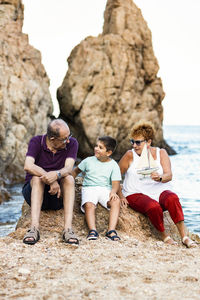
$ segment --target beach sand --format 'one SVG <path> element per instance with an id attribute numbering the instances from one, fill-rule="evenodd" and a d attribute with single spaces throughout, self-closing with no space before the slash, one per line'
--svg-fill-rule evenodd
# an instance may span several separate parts
<path id="1" fill-rule="evenodd" d="M 128 236 L 123 232 L 117 231 L 121 237 L 121 241 L 115 242 L 108 240 L 102 235 L 97 241 L 87 241 L 85 236 L 81 236 L 80 246 L 69 246 L 61 241 L 61 234 L 55 233 L 50 235 L 43 233 L 39 242 L 33 246 L 23 244 L 21 240 L 10 237 L 0 238 L 0 299 L 200 299 L 200 248 L 192 249 L 187 249 L 182 245 L 175 246 L 167 245 L 150 237 L 144 241 Z"/>

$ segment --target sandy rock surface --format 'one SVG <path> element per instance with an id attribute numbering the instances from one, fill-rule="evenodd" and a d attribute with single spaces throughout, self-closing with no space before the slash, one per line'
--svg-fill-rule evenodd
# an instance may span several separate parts
<path id="1" fill-rule="evenodd" d="M 41 212 L 40 241 L 33 246 L 23 244 L 22 240 L 25 233 L 30 224 L 30 208 L 24 203 L 22 216 L 17 225 L 17 230 L 8 236 L 0 239 L 0 299 L 56 299 L 144 299 L 199 299 L 200 291 L 200 245 L 195 249 L 187 249 L 182 244 L 168 213 L 164 215 L 166 229 L 173 238 L 179 242 L 177 246 L 166 245 L 160 240 L 158 235 L 152 228 L 147 218 L 128 208 L 121 211 L 118 224 L 117 231 L 122 240 L 117 243 L 104 238 L 107 229 L 108 213 L 104 208 L 97 206 L 97 229 L 100 235 L 98 241 L 87 241 L 86 236 L 88 230 L 84 220 L 84 216 L 80 211 L 80 189 L 82 180 L 76 179 L 76 201 L 74 211 L 73 228 L 80 240 L 79 246 L 71 246 L 62 242 L 61 235 L 63 227 L 63 210 L 52 212 Z M 199 236 L 191 235 L 199 244 Z"/>

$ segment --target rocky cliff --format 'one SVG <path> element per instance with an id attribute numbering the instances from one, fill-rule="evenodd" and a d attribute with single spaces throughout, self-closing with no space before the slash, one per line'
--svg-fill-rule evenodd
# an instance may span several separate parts
<path id="1" fill-rule="evenodd" d="M 21 180 L 24 176 L 23 167 L 25 154 L 27 149 L 27 141 L 34 135 L 45 131 L 48 119 L 52 112 L 52 106 L 51 97 L 49 91 L 49 80 L 42 64 L 40 52 L 29 45 L 28 36 L 22 33 L 23 17 L 23 6 L 21 0 L 8 0 L 6 1 L 0 0 L 0 177 L 9 178 L 12 182 Z M 2 187 L 4 182 L 0 180 Z"/>
<path id="2" fill-rule="evenodd" d="M 58 90 L 57 95 L 60 106 L 61 113 L 61 117 L 67 121 L 80 142 L 80 155 L 84 157 L 93 153 L 93 146 L 98 136 L 105 135 L 110 135 L 117 139 L 118 146 L 115 158 L 120 157 L 129 147 L 129 132 L 134 123 L 141 119 L 151 120 L 155 125 L 156 133 L 155 144 L 169 149 L 163 138 L 162 124 L 163 118 L 163 112 L 162 101 L 164 97 L 164 93 L 161 79 L 156 76 L 159 69 L 158 63 L 153 51 L 151 33 L 140 11 L 134 3 L 130 0 L 108 0 L 104 15 L 104 20 L 103 33 L 96 37 L 88 37 L 72 50 L 70 57 L 68 59 L 69 68 L 61 86 Z"/>

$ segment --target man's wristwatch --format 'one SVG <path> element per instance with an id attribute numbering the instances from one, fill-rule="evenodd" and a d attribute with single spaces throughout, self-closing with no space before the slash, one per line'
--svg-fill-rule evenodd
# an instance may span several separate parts
<path id="1" fill-rule="evenodd" d="M 57 175 L 57 179 L 61 179 L 62 176 L 60 171 L 56 171 Z"/>
<path id="2" fill-rule="evenodd" d="M 161 183 L 162 181 L 162 175 L 159 180 Z"/>

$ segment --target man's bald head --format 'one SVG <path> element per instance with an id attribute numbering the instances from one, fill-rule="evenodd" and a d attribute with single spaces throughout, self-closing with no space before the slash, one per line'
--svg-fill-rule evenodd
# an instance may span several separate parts
<path id="1" fill-rule="evenodd" d="M 52 120 L 48 125 L 47 130 L 47 135 L 49 139 L 53 137 L 56 138 L 60 137 L 60 133 L 66 130 L 70 132 L 69 128 L 67 124 L 64 120 L 60 119 L 56 119 Z"/>

